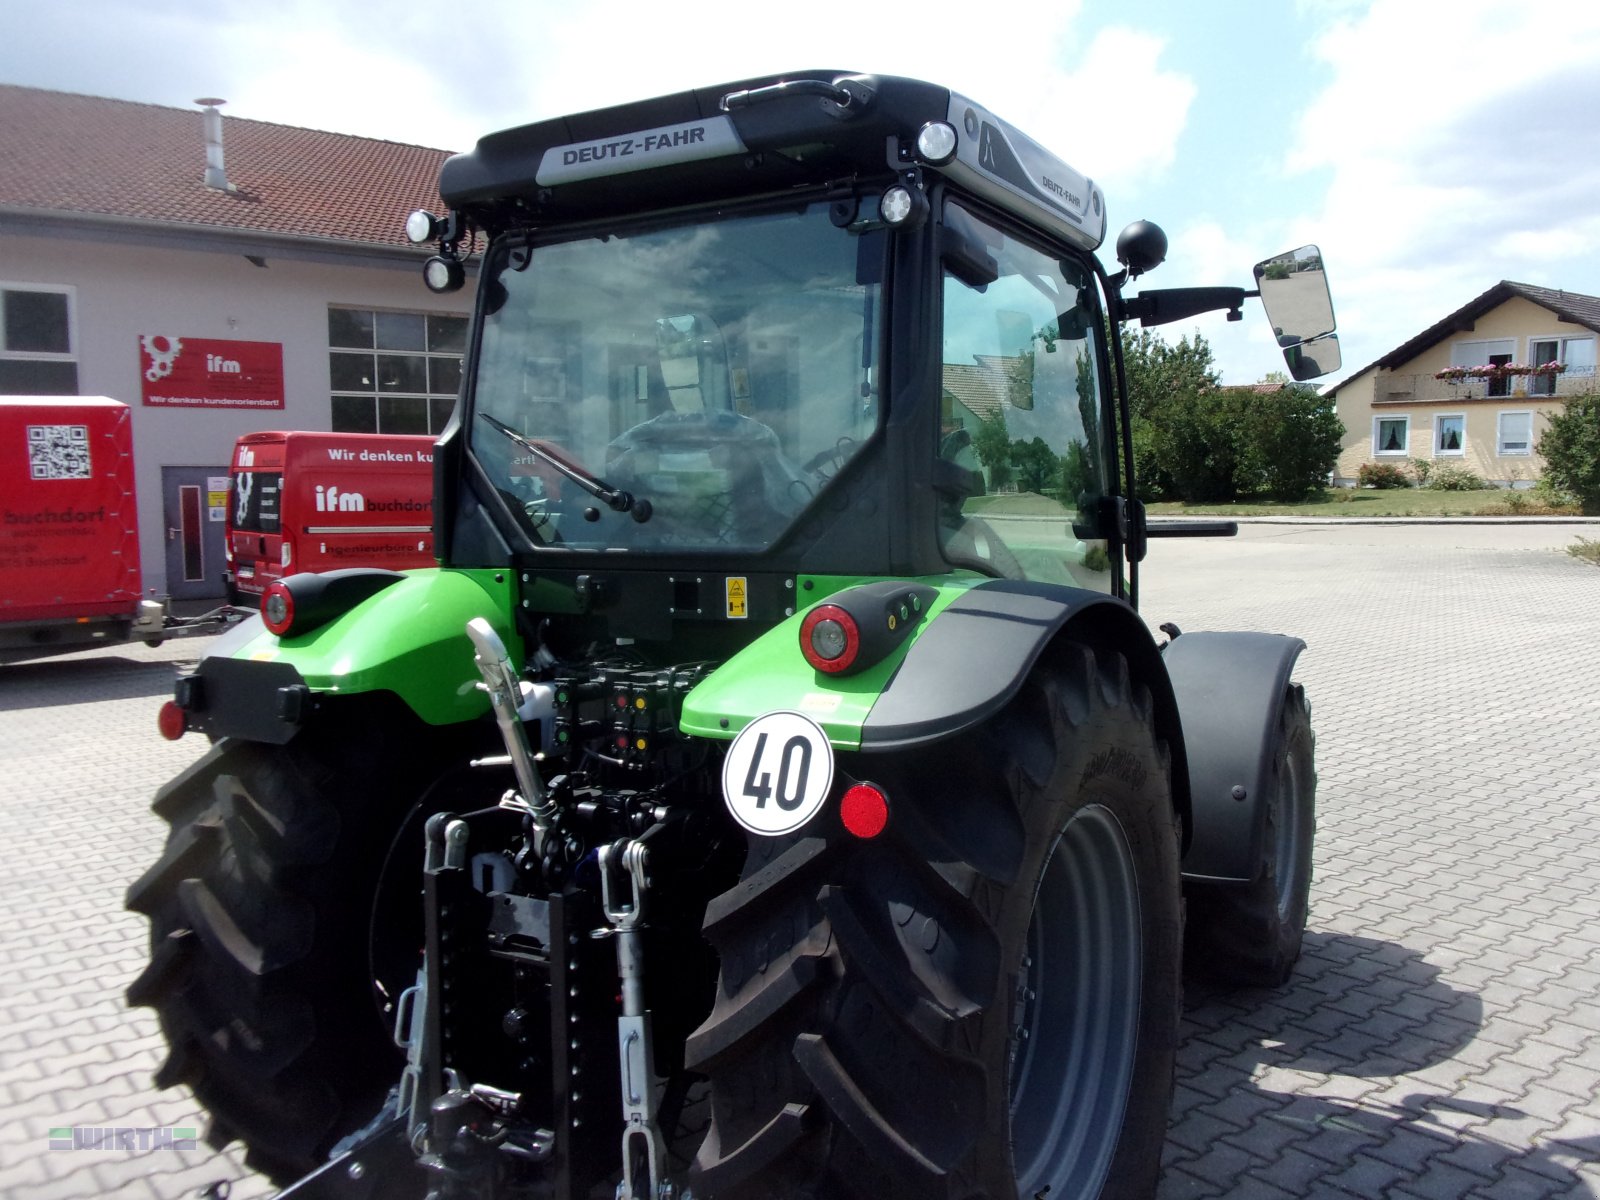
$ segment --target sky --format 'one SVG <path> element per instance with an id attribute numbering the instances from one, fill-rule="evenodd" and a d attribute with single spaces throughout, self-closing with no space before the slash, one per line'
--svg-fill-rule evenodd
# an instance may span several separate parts
<path id="1" fill-rule="evenodd" d="M 1254 262 L 1309 242 L 1321 246 L 1336 309 L 1345 365 L 1324 384 L 1350 375 L 1505 278 L 1600 296 L 1600 5 L 1590 0 L 1208 0 L 1059 0 L 1055 3 L 775 5 L 721 1 L 486 0 L 453 6 L 346 0 L 57 0 L 30 8 L 25 32 L 0 40 L 0 82 L 189 108 L 196 97 L 224 97 L 226 115 L 465 151 L 483 134 L 534 120 L 770 72 L 819 67 L 920 77 L 951 87 L 1007 119 L 1101 185 L 1109 209 L 1108 265 L 1117 230 L 1138 218 L 1159 222 L 1170 238 L 1168 262 L 1144 280 L 1149 287 L 1249 285 Z M 1265 319 L 1253 303 L 1236 324 L 1217 314 L 1161 329 L 1165 338 L 1203 334 L 1227 383 L 1249 383 L 1282 366 Z"/>

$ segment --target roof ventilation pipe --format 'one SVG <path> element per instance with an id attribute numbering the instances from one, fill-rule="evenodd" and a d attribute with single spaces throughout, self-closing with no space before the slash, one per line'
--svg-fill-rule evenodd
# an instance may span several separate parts
<path id="1" fill-rule="evenodd" d="M 237 186 L 229 183 L 225 174 L 222 134 L 222 117 L 218 107 L 227 102 L 219 98 L 198 98 L 194 102 L 203 107 L 203 131 L 206 155 L 206 166 L 203 179 L 204 185 L 209 188 L 230 193 L 238 191 Z"/>

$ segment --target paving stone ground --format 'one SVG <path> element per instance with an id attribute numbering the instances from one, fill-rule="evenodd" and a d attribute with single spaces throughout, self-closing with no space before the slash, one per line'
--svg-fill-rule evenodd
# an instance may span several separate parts
<path id="1" fill-rule="evenodd" d="M 1147 566 L 1144 611 L 1151 624 L 1173 620 L 1185 629 L 1259 629 L 1297 634 L 1309 643 L 1297 674 L 1314 702 L 1320 814 L 1312 913 L 1304 958 L 1289 986 L 1275 991 L 1229 992 L 1191 986 L 1161 1197 L 1367 1197 L 1404 1200 L 1600 1197 L 1600 839 L 1600 664 L 1600 570 L 1560 553 L 1574 531 L 1503 530 L 1494 535 L 1427 527 L 1342 531 L 1251 525 L 1238 540 L 1157 542 Z M 203 1117 L 186 1092 L 152 1088 L 163 1045 L 150 1012 L 125 1009 L 120 996 L 145 959 L 145 921 L 121 911 L 123 889 L 157 856 L 164 829 L 146 808 L 156 788 L 202 753 L 198 740 L 163 743 L 153 726 L 174 672 L 203 642 L 105 650 L 0 669 L 0 1196 L 35 1199 L 119 1196 L 173 1200 L 228 1178 L 235 1200 L 270 1194 L 267 1182 L 246 1172 L 236 1149 L 50 1149 L 52 1129 L 204 1129 Z"/>
<path id="2" fill-rule="evenodd" d="M 1592 835 L 1600 804 L 1600 571 L 1552 548 L 1576 540 L 1573 531 L 1500 531 L 1492 543 L 1478 531 L 1407 527 L 1347 532 L 1248 526 L 1238 541 L 1155 544 L 1141 608 L 1150 622 L 1172 620 L 1185 629 L 1260 628 L 1299 635 L 1309 644 L 1297 673 L 1315 706 L 1320 810 L 1311 918 L 1303 959 L 1289 986 L 1273 993 L 1190 989 L 1161 1198 L 1347 1196 L 1420 1199 L 1600 1196 L 1600 843 Z"/>

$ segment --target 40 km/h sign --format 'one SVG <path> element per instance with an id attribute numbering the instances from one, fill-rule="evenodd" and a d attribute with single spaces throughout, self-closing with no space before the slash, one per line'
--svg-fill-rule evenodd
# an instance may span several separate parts
<path id="1" fill-rule="evenodd" d="M 793 833 L 811 820 L 820 810 L 831 789 L 834 767 L 832 747 L 818 724 L 798 713 L 782 711 L 759 716 L 737 735 L 724 760 L 722 781 L 725 801 L 735 821 L 751 832 L 769 837 Z"/>

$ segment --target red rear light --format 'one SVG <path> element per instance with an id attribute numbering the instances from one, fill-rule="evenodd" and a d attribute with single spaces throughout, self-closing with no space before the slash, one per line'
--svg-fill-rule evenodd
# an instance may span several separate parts
<path id="1" fill-rule="evenodd" d="M 838 605 L 824 604 L 812 610 L 805 619 L 800 629 L 800 643 L 803 656 L 816 670 L 835 675 L 846 670 L 855 662 L 860 649 L 860 632 L 854 617 Z"/>
<path id="2" fill-rule="evenodd" d="M 294 603 L 293 594 L 281 580 L 273 583 L 264 590 L 262 598 L 261 609 L 264 622 L 269 631 L 280 637 L 286 636 L 293 624 L 294 618 Z"/>
<path id="3" fill-rule="evenodd" d="M 847 831 L 856 837 L 864 840 L 874 838 L 885 829 L 888 819 L 888 803 L 886 795 L 873 784 L 859 784 L 848 788 L 841 801 L 841 819 Z"/>
<path id="4" fill-rule="evenodd" d="M 166 701 L 158 712 L 158 732 L 167 740 L 177 740 L 183 736 L 187 728 L 186 712 L 174 701 Z"/>

